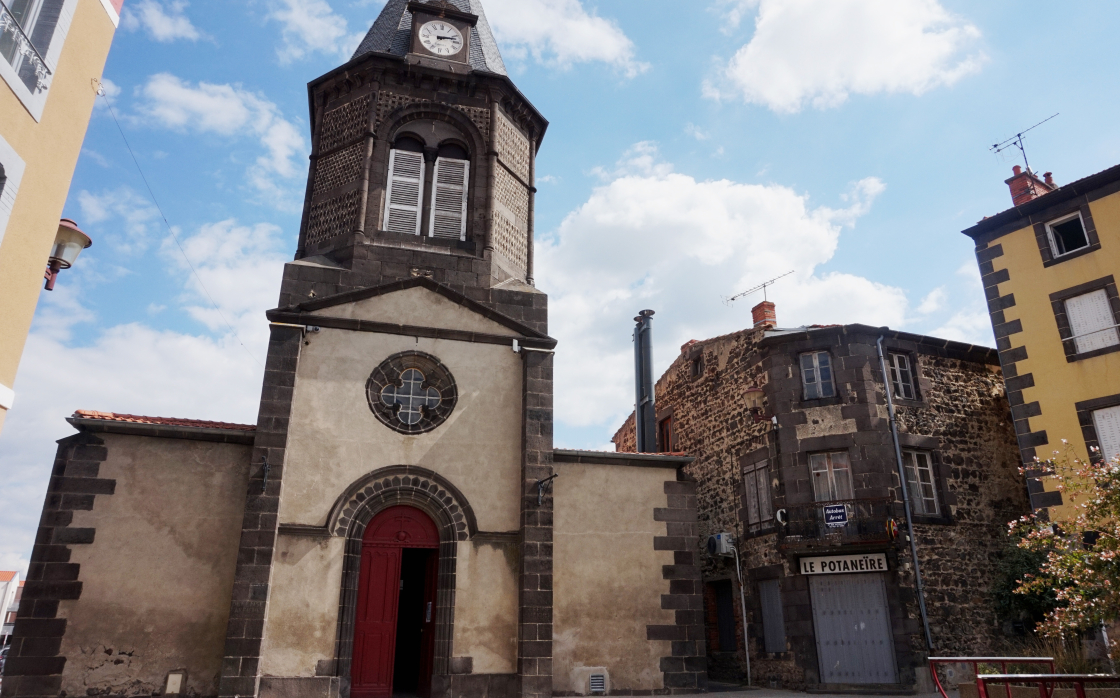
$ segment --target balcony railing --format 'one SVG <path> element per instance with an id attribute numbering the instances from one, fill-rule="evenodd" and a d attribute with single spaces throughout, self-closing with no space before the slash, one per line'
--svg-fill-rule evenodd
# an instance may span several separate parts
<path id="1" fill-rule="evenodd" d="M 888 523 L 892 517 L 893 500 L 889 498 L 855 499 L 786 506 L 784 515 L 785 523 L 779 525 L 779 539 L 782 546 L 789 547 L 856 544 L 861 543 L 884 542 L 891 539 Z"/>
<path id="2" fill-rule="evenodd" d="M 4 2 L 0 0 L 0 52 L 32 92 L 38 92 L 46 89 L 51 75 L 50 70 L 13 13 Z"/>

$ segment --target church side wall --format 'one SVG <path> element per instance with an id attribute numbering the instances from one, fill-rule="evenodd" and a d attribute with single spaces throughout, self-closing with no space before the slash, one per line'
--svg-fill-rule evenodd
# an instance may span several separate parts
<path id="1" fill-rule="evenodd" d="M 649 626 L 665 627 L 675 624 L 675 611 L 662 608 L 663 595 L 670 595 L 671 583 L 662 576 L 666 566 L 675 565 L 675 553 L 670 550 L 655 550 L 654 538 L 666 536 L 666 523 L 655 519 L 655 510 L 667 507 L 666 483 L 675 484 L 676 472 L 670 469 L 558 463 L 554 491 L 554 626 L 553 691 L 560 695 L 588 695 L 591 673 L 606 673 L 608 692 L 663 690 L 662 658 L 673 656 L 671 638 L 649 638 Z"/>
<path id="2" fill-rule="evenodd" d="M 72 526 L 96 531 L 91 544 L 73 546 L 69 562 L 80 566 L 81 598 L 59 603 L 58 616 L 67 620 L 60 653 L 66 657 L 61 686 L 64 695 L 111 694 L 140 694 L 164 691 L 168 671 L 186 671 L 182 693 L 213 697 L 217 692 L 249 471 L 250 446 L 135 436 L 102 434 L 107 455 L 97 476 L 117 482 L 111 496 L 99 496 L 91 511 L 75 511 Z"/>

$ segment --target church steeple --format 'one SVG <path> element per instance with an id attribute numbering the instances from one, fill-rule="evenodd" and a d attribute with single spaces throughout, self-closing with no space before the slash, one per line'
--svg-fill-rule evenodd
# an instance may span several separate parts
<path id="1" fill-rule="evenodd" d="M 511 82 L 479 0 L 389 0 L 349 63 L 310 83 L 313 152 L 297 258 L 345 269 L 349 288 L 368 287 L 419 275 L 464 292 L 513 283 L 530 289 L 533 283 L 533 215 L 535 156 L 548 123 Z M 301 302 L 304 289 L 285 282 L 282 301 Z"/>

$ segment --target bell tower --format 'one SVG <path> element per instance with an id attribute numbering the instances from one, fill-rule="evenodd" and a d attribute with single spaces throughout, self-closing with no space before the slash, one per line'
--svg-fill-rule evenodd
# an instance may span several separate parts
<path id="1" fill-rule="evenodd" d="M 422 276 L 486 304 L 498 301 L 490 291 L 500 288 L 537 294 L 533 286 L 533 224 L 535 157 L 548 124 L 509 78 L 479 0 L 390 0 L 348 63 L 308 84 L 313 148 L 296 259 L 286 272 L 280 307 L 296 305 L 314 298 Z"/>

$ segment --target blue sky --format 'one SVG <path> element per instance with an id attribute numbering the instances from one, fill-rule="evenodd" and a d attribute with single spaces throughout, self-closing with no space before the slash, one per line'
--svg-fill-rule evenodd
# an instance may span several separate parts
<path id="1" fill-rule="evenodd" d="M 669 365 L 682 343 L 746 327 L 756 296 L 726 307 L 720 299 L 794 268 L 770 293 L 782 325 L 860 321 L 980 343 L 992 343 L 969 241 L 959 231 L 1011 205 L 1004 180 L 1018 155 L 994 156 L 987 147 L 1057 112 L 1062 114 L 1027 137 L 1031 164 L 1064 184 L 1120 162 L 1116 42 L 1120 6 L 1106 2 L 911 0 L 610 0 L 482 0 L 513 80 L 551 123 L 537 162 L 538 285 L 550 294 L 557 354 L 557 446 L 603 448 L 631 407 L 630 318 L 643 307 L 654 308 L 658 373 Z M 78 408 L 253 423 L 267 333 L 263 311 L 275 304 L 282 265 L 294 251 L 307 168 L 308 134 L 306 82 L 343 63 L 381 8 L 381 0 L 129 0 L 105 70 L 106 95 L 197 277 L 167 233 L 104 102 L 95 110 L 65 209 L 96 241 L 51 294 L 44 293 L 17 382 L 17 401 L 0 438 L 1 508 L 7 513 L 0 568 L 25 567 L 56 440 L 73 432 L 63 419 Z"/>

